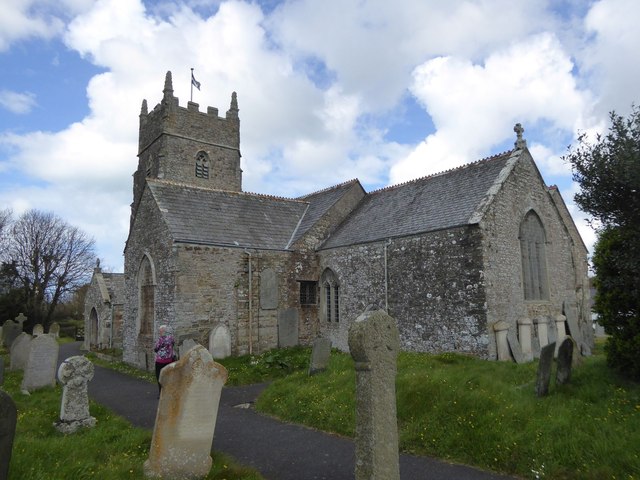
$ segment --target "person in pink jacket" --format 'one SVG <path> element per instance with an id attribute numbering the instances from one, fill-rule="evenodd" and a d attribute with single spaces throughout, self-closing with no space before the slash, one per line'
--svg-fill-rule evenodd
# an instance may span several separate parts
<path id="1" fill-rule="evenodd" d="M 155 344 L 154 350 L 155 354 L 155 371 L 159 389 L 159 395 L 161 390 L 161 386 L 159 382 L 160 371 L 167 365 L 177 360 L 174 351 L 175 342 L 173 336 L 169 333 L 166 325 L 161 325 L 158 330 L 159 332 L 159 336 Z"/>

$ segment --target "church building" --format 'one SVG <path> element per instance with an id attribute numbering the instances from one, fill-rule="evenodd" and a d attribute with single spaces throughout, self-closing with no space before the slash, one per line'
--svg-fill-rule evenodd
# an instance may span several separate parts
<path id="1" fill-rule="evenodd" d="M 182 108 L 173 93 L 171 73 L 167 73 L 161 102 L 150 112 L 144 100 L 140 115 L 138 166 L 133 178 L 130 230 L 125 249 L 123 333 L 124 361 L 149 369 L 153 364 L 153 344 L 159 324 L 167 324 L 178 339 L 192 338 L 209 348 L 220 347 L 230 355 L 255 354 L 277 347 L 311 343 L 318 335 L 330 338 L 333 346 L 346 351 L 349 325 L 367 308 L 384 308 L 397 321 L 403 350 L 427 352 L 455 351 L 490 359 L 498 358 L 497 332 L 506 330 L 515 357 L 520 346 L 530 345 L 534 355 L 549 340 L 570 333 L 587 354 L 593 341 L 589 309 L 587 250 L 556 187 L 546 186 L 518 128 L 515 149 L 444 172 L 368 193 L 356 179 L 294 199 L 242 192 L 239 109 L 235 92 L 224 116 L 211 106 L 203 113 L 193 101 Z M 556 321 L 562 313 L 567 322 Z"/>

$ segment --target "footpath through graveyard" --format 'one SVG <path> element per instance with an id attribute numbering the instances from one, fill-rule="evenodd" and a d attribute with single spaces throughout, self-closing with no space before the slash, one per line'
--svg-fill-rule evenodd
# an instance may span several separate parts
<path id="1" fill-rule="evenodd" d="M 223 387 L 215 430 L 213 449 L 231 455 L 241 464 L 255 468 L 268 480 L 354 480 L 355 447 L 352 440 L 293 424 L 285 423 L 259 413 L 253 409 L 253 403 L 266 384 L 237 387 Z M 96 366 L 94 376 L 89 385 L 89 397 L 107 407 L 136 426 L 152 430 L 154 425 L 158 400 L 158 390 L 157 385 L 122 374 L 109 369 Z M 504 480 L 515 478 L 483 471 L 467 466 L 451 464 L 436 459 L 402 454 L 400 458 L 400 475 L 402 480 Z M 81 341 L 60 346 L 60 362 L 73 355 L 80 355 Z"/>

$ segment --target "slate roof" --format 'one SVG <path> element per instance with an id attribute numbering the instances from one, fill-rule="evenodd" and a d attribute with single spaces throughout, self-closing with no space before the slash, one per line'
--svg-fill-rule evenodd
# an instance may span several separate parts
<path id="1" fill-rule="evenodd" d="M 369 193 L 357 207 L 325 242 L 320 249 L 324 249 L 383 240 L 389 238 L 412 235 L 464 225 L 468 223 L 491 189 L 500 178 L 500 174 L 514 152 L 510 151 L 445 172 Z"/>
<path id="2" fill-rule="evenodd" d="M 309 203 L 294 200 L 246 193 L 205 189 L 161 180 L 148 179 L 147 184 L 166 222 L 174 241 L 208 245 L 225 245 L 265 249 L 282 250 L 286 249 Z"/>
<path id="3" fill-rule="evenodd" d="M 102 276 L 108 290 L 110 296 L 109 301 L 113 304 L 119 304 L 124 303 L 124 273 L 102 273 Z"/>

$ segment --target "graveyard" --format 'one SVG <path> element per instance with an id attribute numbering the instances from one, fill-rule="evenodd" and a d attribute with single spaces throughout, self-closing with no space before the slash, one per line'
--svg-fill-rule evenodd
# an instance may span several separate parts
<path id="1" fill-rule="evenodd" d="M 525 478 L 566 479 L 637 478 L 640 473 L 640 460 L 635 445 L 640 444 L 640 386 L 623 382 L 608 370 L 602 352 L 597 349 L 595 354 L 574 366 L 570 380 L 564 384 L 557 378 L 555 359 L 547 394 L 541 397 L 536 395 L 537 361 L 524 364 L 489 362 L 458 354 L 430 355 L 398 352 L 396 387 L 399 451 L 420 455 L 425 455 Z M 92 401 L 88 407 L 97 425 L 66 436 L 52 425 L 59 417 L 64 385 L 46 386 L 26 394 L 22 393 L 24 380 L 23 371 L 4 368 L 2 389 L 14 399 L 17 409 L 17 425 L 9 478 L 109 478 L 144 478 L 143 465 L 148 458 L 152 440 L 152 431 L 132 427 L 129 423 L 106 408 Z M 332 349 L 326 370 L 309 375 L 311 349 L 296 348 L 290 355 L 287 349 L 252 357 L 228 359 L 229 383 L 273 381 L 258 399 L 256 409 L 262 413 L 347 437 L 353 437 L 356 432 L 356 365 L 363 362 Z M 233 464 L 232 460 L 216 453 L 214 447 L 213 464 L 207 478 L 261 479 L 258 473 Z M 2 353 L 3 364 L 9 368 L 11 359 L 6 349 Z M 73 451 L 81 451 L 83 455 L 69 455 Z"/>

